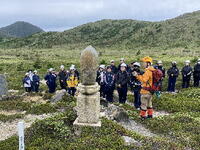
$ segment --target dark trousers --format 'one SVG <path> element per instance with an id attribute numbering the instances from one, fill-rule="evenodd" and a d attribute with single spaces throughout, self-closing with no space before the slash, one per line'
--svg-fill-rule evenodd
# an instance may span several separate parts
<path id="1" fill-rule="evenodd" d="M 32 91 L 35 92 L 39 92 L 39 84 L 33 84 L 33 88 Z"/>
<path id="2" fill-rule="evenodd" d="M 194 76 L 194 87 L 199 87 L 200 77 L 200 76 Z"/>
<path id="3" fill-rule="evenodd" d="M 182 77 L 182 88 L 188 88 L 190 85 L 190 81 L 191 77 L 189 76 L 187 77 Z"/>
<path id="4" fill-rule="evenodd" d="M 104 87 L 106 88 L 105 91 L 105 96 L 107 101 L 109 102 L 113 102 L 113 96 L 114 88 L 110 87 Z"/>
<path id="5" fill-rule="evenodd" d="M 175 92 L 175 91 L 176 77 L 169 77 L 168 82 L 168 87 L 167 91 L 170 92 Z"/>
<path id="6" fill-rule="evenodd" d="M 105 85 L 100 85 L 100 97 L 106 98 L 105 97 Z"/>
<path id="7" fill-rule="evenodd" d="M 60 85 L 61 89 L 66 89 L 64 90 L 68 89 L 65 87 L 67 87 L 65 82 L 63 80 L 63 83 L 60 79 L 59 83 L 60 81 Z"/>
<path id="8" fill-rule="evenodd" d="M 27 92 L 31 92 L 31 87 L 25 87 L 25 91 Z"/>
<path id="9" fill-rule="evenodd" d="M 49 93 L 55 93 L 56 89 L 56 85 L 48 85 L 49 91 Z"/>
<path id="10" fill-rule="evenodd" d="M 141 97 L 140 90 L 135 90 L 134 92 L 133 90 L 134 96 L 134 104 L 135 108 L 140 108 L 141 104 Z"/>
<path id="11" fill-rule="evenodd" d="M 76 90 L 76 88 L 75 87 L 71 87 L 69 88 L 68 89 L 68 94 L 72 95 L 70 96 L 75 96 Z"/>
<path id="12" fill-rule="evenodd" d="M 122 88 L 117 88 L 117 89 L 119 96 L 119 103 L 125 103 L 126 102 L 127 94 L 127 87 L 120 87 Z"/>

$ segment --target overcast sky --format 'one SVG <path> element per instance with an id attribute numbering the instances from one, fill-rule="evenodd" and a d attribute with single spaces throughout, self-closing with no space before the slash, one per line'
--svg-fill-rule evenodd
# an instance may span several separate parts
<path id="1" fill-rule="evenodd" d="M 62 31 L 85 23 L 99 20 L 104 19 L 133 19 L 151 21 L 159 21 L 164 20 L 175 17 L 184 13 L 193 11 L 200 10 L 200 0 L 0 0 L 0 27 L 8 25 L 17 21 L 26 21 L 38 26 L 42 28 L 46 31 Z"/>

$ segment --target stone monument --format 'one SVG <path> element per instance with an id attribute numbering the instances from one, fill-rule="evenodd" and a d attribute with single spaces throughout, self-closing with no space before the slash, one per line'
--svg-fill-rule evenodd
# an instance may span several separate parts
<path id="1" fill-rule="evenodd" d="M 77 118 L 74 123 L 74 125 L 85 126 L 90 126 L 99 127 L 101 126 L 100 115 L 100 99 L 99 86 L 97 82 L 96 81 L 96 74 L 98 66 L 98 55 L 96 51 L 92 46 L 88 46 L 85 50 L 82 51 L 80 60 L 81 76 L 82 82 L 78 85 L 77 89 L 78 91 L 77 104 L 76 108 L 78 117 Z"/>
<path id="2" fill-rule="evenodd" d="M 7 83 L 5 75 L 0 74 L 0 100 L 4 95 L 5 97 L 8 93 Z"/>

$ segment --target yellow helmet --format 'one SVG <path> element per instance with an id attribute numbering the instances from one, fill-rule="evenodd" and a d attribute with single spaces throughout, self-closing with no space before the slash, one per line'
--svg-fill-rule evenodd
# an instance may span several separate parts
<path id="1" fill-rule="evenodd" d="M 151 57 L 147 56 L 141 59 L 142 62 L 148 62 L 152 63 L 153 61 L 153 59 Z"/>

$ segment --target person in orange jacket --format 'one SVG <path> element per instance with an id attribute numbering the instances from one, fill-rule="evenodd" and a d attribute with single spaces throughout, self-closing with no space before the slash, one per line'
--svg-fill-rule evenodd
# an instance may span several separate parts
<path id="1" fill-rule="evenodd" d="M 153 113 L 152 98 L 152 94 L 147 89 L 151 87 L 153 83 L 153 75 L 152 71 L 156 70 L 152 67 L 152 62 L 153 62 L 152 58 L 147 56 L 147 57 L 142 58 L 141 61 L 143 62 L 143 66 L 145 69 L 145 73 L 142 75 L 140 75 L 136 72 L 134 72 L 134 74 L 138 80 L 142 83 L 142 88 L 140 94 L 141 92 L 141 105 L 140 116 L 142 119 L 151 118 L 153 117 Z"/>

